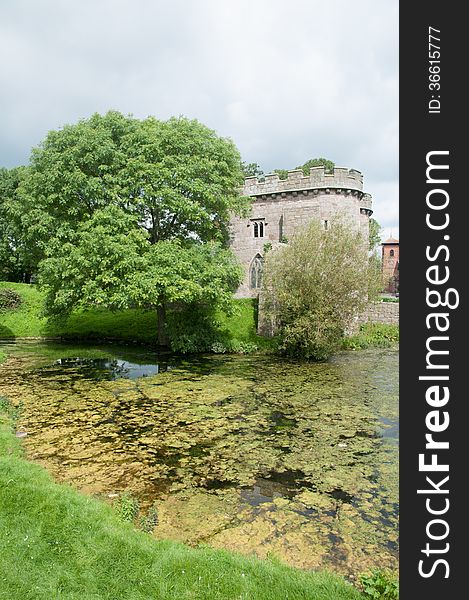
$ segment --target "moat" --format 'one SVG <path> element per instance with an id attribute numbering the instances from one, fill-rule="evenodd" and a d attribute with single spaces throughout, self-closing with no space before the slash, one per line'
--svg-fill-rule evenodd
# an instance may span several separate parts
<path id="1" fill-rule="evenodd" d="M 330 568 L 350 576 L 374 567 L 398 567 L 398 353 L 392 349 L 341 353 L 325 363 L 294 362 L 266 356 L 211 355 L 191 358 L 155 353 L 138 347 L 76 345 L 30 342 L 4 344 L 10 359 L 0 367 L 0 393 L 21 408 L 16 434 L 22 438 L 27 457 L 45 467 L 58 481 L 70 483 L 79 490 L 111 502 L 124 491 L 138 498 L 143 510 L 156 506 L 158 520 L 153 536 L 175 539 L 194 545 L 204 543 L 262 557 L 272 557 L 301 568 Z"/>

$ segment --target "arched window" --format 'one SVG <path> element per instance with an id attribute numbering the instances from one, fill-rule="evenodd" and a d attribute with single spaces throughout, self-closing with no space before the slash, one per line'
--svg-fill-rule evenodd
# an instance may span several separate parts
<path id="1" fill-rule="evenodd" d="M 391 249 L 389 255 L 391 256 L 389 257 L 394 257 L 394 249 Z"/>
<path id="2" fill-rule="evenodd" d="M 251 264 L 250 269 L 250 289 L 260 289 L 262 285 L 263 263 L 263 259 L 261 255 L 257 254 L 254 258 Z"/>
<path id="3" fill-rule="evenodd" d="M 264 224 L 263 220 L 257 220 L 253 222 L 253 234 L 254 238 L 263 238 L 264 236 Z"/>

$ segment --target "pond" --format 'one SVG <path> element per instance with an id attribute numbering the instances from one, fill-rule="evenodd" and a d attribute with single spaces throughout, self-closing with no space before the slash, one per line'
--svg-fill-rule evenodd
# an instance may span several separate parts
<path id="1" fill-rule="evenodd" d="M 204 543 L 262 557 L 271 557 L 306 569 L 329 568 L 352 577 L 372 567 L 398 568 L 398 353 L 389 349 L 341 353 L 325 363 L 294 362 L 263 355 L 210 355 L 191 358 L 156 353 L 137 347 L 74 345 L 53 343 L 19 342 L 1 346 L 11 358 L 0 367 L 1 393 L 21 408 L 17 435 L 22 437 L 27 456 L 47 468 L 58 481 L 69 483 L 81 491 L 113 502 L 118 493 L 127 492 L 138 498 L 143 511 L 155 506 L 158 518 L 153 536 L 178 540 L 193 545 Z"/>

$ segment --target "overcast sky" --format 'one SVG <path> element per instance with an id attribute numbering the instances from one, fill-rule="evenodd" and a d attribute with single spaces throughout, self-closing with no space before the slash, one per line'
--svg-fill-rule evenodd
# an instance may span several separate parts
<path id="1" fill-rule="evenodd" d="M 339 165 L 363 171 L 365 190 L 374 196 L 374 216 L 385 229 L 384 236 L 398 236 L 398 0 L 83 0 L 0 0 L 0 166 L 10 167 L 28 163 L 30 151 L 52 129 L 112 109 L 141 118 L 152 115 L 163 120 L 173 115 L 183 115 L 200 120 L 223 136 L 232 137 L 246 162 L 258 162 L 266 173 L 276 168 L 293 168 L 313 157 L 327 157 Z"/>

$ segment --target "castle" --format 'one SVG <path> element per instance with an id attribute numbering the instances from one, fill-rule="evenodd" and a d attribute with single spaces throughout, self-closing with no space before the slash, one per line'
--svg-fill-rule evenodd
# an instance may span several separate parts
<path id="1" fill-rule="evenodd" d="M 304 176 L 302 169 L 290 170 L 286 179 L 280 179 L 277 173 L 266 175 L 264 181 L 259 181 L 257 177 L 246 177 L 242 193 L 253 198 L 251 214 L 248 218 L 232 217 L 230 225 L 230 245 L 245 269 L 245 277 L 236 294 L 238 298 L 255 297 L 259 294 L 262 281 L 263 262 L 265 245 L 269 244 L 273 247 L 292 238 L 297 230 L 315 219 L 320 220 L 324 229 L 328 229 L 334 217 L 340 213 L 350 220 L 351 225 L 360 229 L 367 240 L 369 232 L 369 218 L 372 213 L 372 199 L 370 195 L 363 192 L 363 176 L 358 170 L 336 167 L 329 173 L 322 167 L 311 167 L 309 176 Z"/>

